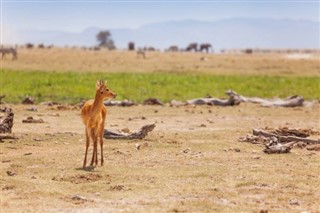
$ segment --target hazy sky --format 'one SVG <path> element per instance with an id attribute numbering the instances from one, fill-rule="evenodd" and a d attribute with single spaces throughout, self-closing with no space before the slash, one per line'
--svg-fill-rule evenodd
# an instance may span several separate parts
<path id="1" fill-rule="evenodd" d="M 2 30 L 7 29 L 16 29 L 59 30 L 74 32 L 79 32 L 89 27 L 98 27 L 107 29 L 118 28 L 136 28 L 145 24 L 162 21 L 191 19 L 212 21 L 221 19 L 238 17 L 267 18 L 283 19 L 283 18 L 319 21 L 319 0 L 313 1 L 304 0 L 300 1 L 294 0 L 258 0 L 252 1 L 234 0 L 216 1 L 212 0 L 202 1 L 149 1 L 145 0 L 135 1 L 109 1 L 105 0 L 79 1 L 70 1 L 58 0 L 54 1 L 38 0 L 31 1 L 25 0 L 0 0 L 1 4 Z"/>

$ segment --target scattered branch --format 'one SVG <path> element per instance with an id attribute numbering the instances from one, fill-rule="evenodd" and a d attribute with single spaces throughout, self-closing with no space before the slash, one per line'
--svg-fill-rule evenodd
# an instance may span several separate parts
<path id="1" fill-rule="evenodd" d="M 35 100 L 35 98 L 30 96 L 27 96 L 22 102 L 22 104 L 34 104 Z"/>
<path id="2" fill-rule="evenodd" d="M 280 107 L 294 107 L 301 106 L 310 105 L 310 103 L 305 103 L 303 97 L 295 95 L 296 96 L 291 96 L 283 100 L 281 99 L 266 99 L 254 97 L 246 97 L 238 94 L 234 91 L 232 90 L 228 90 L 226 93 L 227 95 L 232 96 L 236 96 L 242 102 L 260 103 L 262 105 L 260 106 L 269 107 L 273 107 L 271 106 Z"/>
<path id="3" fill-rule="evenodd" d="M 117 100 L 109 100 L 104 102 L 104 105 L 107 106 L 122 106 L 126 107 L 135 105 L 135 102 L 134 101 L 130 101 L 125 99 L 126 100 L 121 101 Z"/>
<path id="4" fill-rule="evenodd" d="M 146 125 L 142 127 L 139 131 L 131 134 L 126 134 L 113 132 L 105 129 L 104 132 L 104 138 L 109 139 L 141 139 L 147 136 L 148 133 L 152 131 L 155 127 L 155 124 L 149 124 L 151 125 Z"/>
<path id="5" fill-rule="evenodd" d="M 164 105 L 159 99 L 153 98 L 149 98 L 143 101 L 143 105 L 158 105 L 163 106 Z"/>
<path id="6" fill-rule="evenodd" d="M 240 103 L 240 101 L 237 96 L 229 96 L 229 99 L 225 100 L 214 98 L 201 98 L 189 100 L 188 99 L 187 104 L 192 105 L 201 105 L 208 104 L 206 105 L 224 106 L 232 106 L 239 105 Z"/>
<path id="7" fill-rule="evenodd" d="M 320 144 L 320 140 L 314 140 L 306 138 L 297 137 L 293 136 L 283 136 L 277 135 L 273 133 L 271 133 L 261 130 L 257 129 L 253 129 L 253 135 L 257 136 L 272 137 L 277 137 L 279 139 L 279 143 L 285 143 L 294 141 L 297 142 L 304 142 L 308 144 Z"/>
<path id="8" fill-rule="evenodd" d="M 25 119 L 21 121 L 23 122 L 21 123 L 44 123 L 43 119 L 39 118 L 41 119 L 34 119 L 34 118 L 30 116 Z"/>
<path id="9" fill-rule="evenodd" d="M 9 134 L 0 134 L 0 141 L 6 139 L 19 139 L 19 138 L 13 135 Z"/>
<path id="10" fill-rule="evenodd" d="M 265 145 L 265 149 L 262 151 L 268 154 L 280 154 L 289 153 L 292 147 L 293 146 L 286 146 L 282 144 L 275 140 L 275 141 L 270 142 L 270 143 Z"/>
<path id="11" fill-rule="evenodd" d="M 268 154 L 277 153 L 289 153 L 293 147 L 306 148 L 308 150 L 320 151 L 320 139 L 316 140 L 305 138 L 311 135 L 305 132 L 318 134 L 318 132 L 310 130 L 304 129 L 300 130 L 285 128 L 279 128 L 272 132 L 268 132 L 264 130 L 258 129 L 253 129 L 253 135 L 248 135 L 244 137 L 239 138 L 239 141 L 248 142 L 255 144 L 264 144 L 265 146 L 264 152 Z M 298 137 L 295 135 L 300 135 L 303 137 Z"/>

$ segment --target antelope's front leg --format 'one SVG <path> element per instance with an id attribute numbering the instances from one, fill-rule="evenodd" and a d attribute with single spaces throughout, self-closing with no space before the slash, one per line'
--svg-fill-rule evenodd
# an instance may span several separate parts
<path id="1" fill-rule="evenodd" d="M 97 137 L 94 137 L 93 146 L 93 150 L 91 164 L 89 165 L 93 166 L 94 164 L 95 163 L 96 163 L 95 166 L 97 165 L 96 161 L 97 161 L 96 157 L 97 159 Z"/>
<path id="2" fill-rule="evenodd" d="M 90 143 L 90 138 L 87 128 L 86 131 L 86 147 L 84 160 L 83 164 L 83 168 L 87 167 L 86 166 L 87 160 L 87 156 L 88 150 Z"/>
<path id="3" fill-rule="evenodd" d="M 103 136 L 100 135 L 100 140 L 101 154 L 101 165 L 102 167 L 104 163 L 103 150 L 103 145 L 104 141 L 103 140 Z"/>

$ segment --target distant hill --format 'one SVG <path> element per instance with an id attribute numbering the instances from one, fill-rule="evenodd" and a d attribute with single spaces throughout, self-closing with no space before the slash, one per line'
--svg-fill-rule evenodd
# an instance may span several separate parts
<path id="1" fill-rule="evenodd" d="M 126 48 L 129 41 L 134 41 L 137 47 L 152 46 L 156 48 L 163 49 L 167 48 L 172 45 L 177 45 L 181 48 L 185 48 L 190 42 L 208 42 L 213 44 L 215 50 L 227 48 L 287 48 L 320 48 L 319 38 L 320 26 L 320 22 L 316 22 L 304 20 L 281 19 L 281 20 L 263 18 L 259 19 L 245 18 L 233 18 L 219 21 L 199 21 L 193 20 L 171 21 L 148 24 L 136 29 L 109 29 L 112 35 L 113 40 L 118 48 Z M 23 44 L 29 42 L 37 44 L 40 43 L 57 45 L 58 46 L 75 46 L 92 46 L 97 44 L 95 35 L 101 30 L 106 30 L 96 27 L 91 27 L 79 33 L 74 33 L 58 31 L 21 30 L 16 32 L 17 34 L 15 43 Z"/>

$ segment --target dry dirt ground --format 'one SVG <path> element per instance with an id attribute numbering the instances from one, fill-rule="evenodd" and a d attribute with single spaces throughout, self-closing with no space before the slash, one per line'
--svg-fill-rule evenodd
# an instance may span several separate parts
<path id="1" fill-rule="evenodd" d="M 294 148 L 290 154 L 278 154 L 268 155 L 262 152 L 263 146 L 237 141 L 239 137 L 251 133 L 251 128 L 276 128 L 286 126 L 292 128 L 309 128 L 319 132 L 319 103 L 312 107 L 294 108 L 265 108 L 252 104 L 241 104 L 240 106 L 228 107 L 199 106 L 195 107 L 187 106 L 180 107 L 158 106 L 109 107 L 106 127 L 111 130 L 121 130 L 127 128 L 131 131 L 135 131 L 145 124 L 155 123 L 157 127 L 143 140 L 105 140 L 104 152 L 105 164 L 92 170 L 82 170 L 82 164 L 85 150 L 84 127 L 80 119 L 79 109 L 43 106 L 10 105 L 15 113 L 13 133 L 20 138 L 16 140 L 6 140 L 0 143 L 1 169 L 1 213 L 8 212 L 259 212 L 264 209 L 270 212 L 319 212 L 320 182 L 319 174 L 320 168 L 320 152 Z M 35 124 L 21 123 L 28 116 L 44 119 L 44 123 Z M 144 144 L 139 151 L 135 148 L 137 144 Z M 32 107 L 38 111 L 29 111 Z M 320 135 L 313 135 L 317 139 Z"/>

